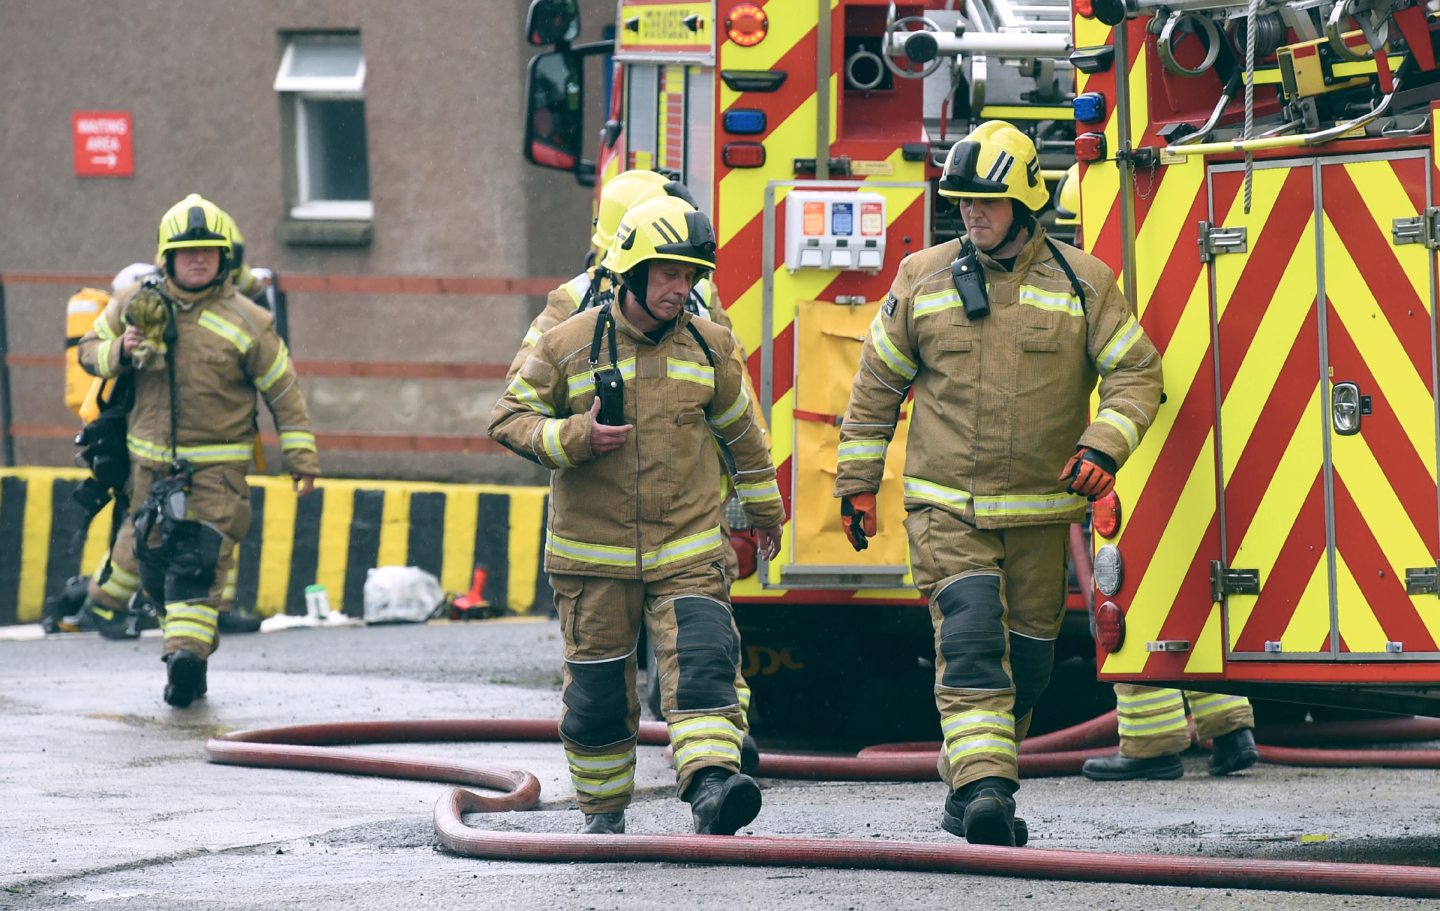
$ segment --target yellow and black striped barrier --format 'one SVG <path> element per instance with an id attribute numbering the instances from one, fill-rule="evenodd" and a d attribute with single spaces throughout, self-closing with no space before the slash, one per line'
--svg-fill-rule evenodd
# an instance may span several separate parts
<path id="1" fill-rule="evenodd" d="M 321 479 L 313 496 L 297 498 L 288 477 L 250 477 L 253 519 L 239 553 L 237 603 L 267 615 L 305 612 L 304 588 L 314 583 L 325 585 L 332 609 L 357 617 L 363 615 L 363 588 L 368 568 L 391 565 L 414 565 L 436 575 L 446 592 L 468 592 L 476 566 L 488 569 L 483 596 L 512 613 L 549 612 L 554 599 L 542 566 L 547 488 L 467 484 Z M 79 470 L 35 467 L 0 470 L 0 626 L 38 621 L 46 597 L 59 591 L 68 577 L 92 572 L 104 558 L 113 510 L 109 506 L 96 517 L 79 547 L 73 543 L 83 517 L 70 495 L 87 475 Z"/>

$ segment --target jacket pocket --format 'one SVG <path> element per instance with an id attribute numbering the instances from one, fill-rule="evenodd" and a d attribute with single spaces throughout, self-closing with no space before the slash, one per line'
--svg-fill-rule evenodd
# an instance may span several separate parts
<path id="1" fill-rule="evenodd" d="M 1025 352 L 1035 352 L 1039 353 L 1052 352 L 1058 352 L 1060 349 L 1060 341 L 1052 339 L 1021 339 L 1021 350 Z"/>
<path id="2" fill-rule="evenodd" d="M 945 337 L 937 340 L 936 346 L 938 350 L 945 352 L 968 352 L 972 350 L 974 346 L 973 340 L 969 338 L 951 337 Z"/>

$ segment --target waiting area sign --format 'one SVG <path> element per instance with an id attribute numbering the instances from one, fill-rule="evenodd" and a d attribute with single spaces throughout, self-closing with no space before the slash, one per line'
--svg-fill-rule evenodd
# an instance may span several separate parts
<path id="1" fill-rule="evenodd" d="M 78 177 L 131 177 L 134 173 L 132 116 L 130 111 L 75 111 L 72 115 L 72 142 L 75 172 Z"/>

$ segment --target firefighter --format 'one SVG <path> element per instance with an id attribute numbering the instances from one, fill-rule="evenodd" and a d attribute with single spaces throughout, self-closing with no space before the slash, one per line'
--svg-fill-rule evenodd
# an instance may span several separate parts
<path id="1" fill-rule="evenodd" d="M 929 603 L 936 644 L 936 698 L 944 740 L 939 766 L 949 786 L 941 827 L 974 843 L 1012 845 L 1028 837 L 1014 818 L 1018 745 L 1029 725 L 1031 711 L 1049 680 L 1065 599 L 1065 560 L 1069 524 L 1082 519 L 1088 499 L 1105 494 L 1155 416 L 1161 393 L 1160 361 L 1106 266 L 1094 257 L 1049 239 L 1034 218 L 1048 200 L 1032 140 L 1007 123 L 990 120 L 951 147 L 937 190 L 957 202 L 967 235 L 906 257 L 869 330 L 841 431 L 836 489 L 844 530 L 857 551 L 877 532 L 876 495 L 901 404 L 914 393 L 903 482 L 913 577 Z M 1099 379 L 1099 411 L 1089 422 L 1089 397 Z"/>
<path id="2" fill-rule="evenodd" d="M 238 544 L 248 530 L 250 507 L 245 474 L 254 445 L 257 390 L 277 417 L 283 457 L 301 497 L 312 492 L 319 468 L 313 433 L 295 372 L 269 313 L 234 291 L 232 226 L 227 215 L 211 202 L 193 193 L 164 213 L 157 234 L 157 258 L 162 274 L 119 293 L 80 342 L 80 363 L 103 380 L 133 371 L 135 401 L 127 420 L 126 443 L 132 465 L 130 489 L 136 504 L 112 548 L 112 564 L 133 574 L 165 609 L 163 658 L 167 664 L 166 703 L 183 709 L 207 691 L 207 659 L 216 646 L 218 611 Z M 99 600 L 100 588 L 92 585 L 91 596 Z"/>
<path id="3" fill-rule="evenodd" d="M 1260 759 L 1253 734 L 1254 712 L 1246 697 L 1126 684 L 1115 685 L 1120 746 L 1115 756 L 1086 759 L 1081 772 L 1090 780 L 1176 779 L 1184 775 L 1180 755 L 1191 744 L 1186 719 L 1187 705 L 1199 740 L 1212 739 L 1209 773 L 1214 776 L 1224 776 L 1253 766 Z"/>
<path id="4" fill-rule="evenodd" d="M 775 474 L 743 382 L 745 369 L 734 333 L 684 310 L 685 298 L 714 264 L 714 233 L 706 216 L 681 200 L 664 195 L 628 210 L 602 266 L 620 279 L 620 292 L 612 304 L 583 311 L 543 334 L 494 409 L 489 434 L 514 452 L 553 470 L 546 555 L 564 640 L 563 708 L 560 731 L 587 834 L 620 833 L 632 794 L 640 707 L 635 687 L 637 642 L 642 622 L 654 647 L 677 776 L 677 794 L 691 805 L 696 833 L 731 835 L 756 817 L 762 800 L 755 781 L 738 770 L 745 719 L 737 686 L 740 645 L 729 600 L 722 530 L 721 461 L 714 456 L 714 440 L 724 446 L 745 513 L 760 531 L 762 551 L 778 554 L 784 515 Z"/>

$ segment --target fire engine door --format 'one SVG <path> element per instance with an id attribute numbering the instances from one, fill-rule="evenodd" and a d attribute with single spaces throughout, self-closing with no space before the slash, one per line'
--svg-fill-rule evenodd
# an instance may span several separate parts
<path id="1" fill-rule="evenodd" d="M 1228 657 L 1240 660 L 1339 659 L 1435 654 L 1440 637 L 1440 604 L 1435 595 L 1406 594 L 1407 570 L 1434 566 L 1440 543 L 1437 507 L 1432 254 L 1423 243 L 1395 243 L 1426 205 L 1428 157 L 1420 151 L 1412 155 L 1255 163 L 1249 213 L 1245 214 L 1242 164 L 1212 166 L 1209 177 L 1212 222 L 1210 279 L 1216 328 L 1217 454 L 1221 487 L 1219 509 L 1223 553 L 1211 569 L 1211 588 L 1223 600 Z"/>

